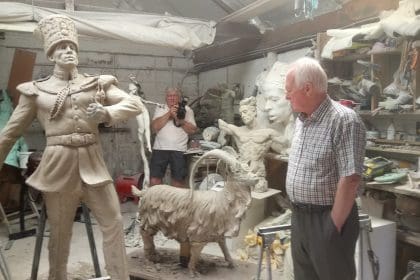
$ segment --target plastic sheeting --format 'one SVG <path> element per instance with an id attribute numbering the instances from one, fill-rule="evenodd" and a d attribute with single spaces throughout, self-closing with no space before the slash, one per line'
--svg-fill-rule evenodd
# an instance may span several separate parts
<path id="1" fill-rule="evenodd" d="M 84 35 L 121 40 L 125 40 L 137 43 L 145 44 L 149 44 L 185 50 L 192 50 L 212 43 L 214 39 L 216 30 L 215 26 L 216 22 L 183 18 L 163 15 L 141 14 L 113 13 L 77 11 L 71 12 L 67 11 L 33 6 L 21 3 L 5 2 L 0 2 L 0 29 L 27 31 L 33 31 L 36 26 L 36 22 L 46 16 L 53 14 L 63 14 L 73 19 L 80 35 Z"/>
<path id="2" fill-rule="evenodd" d="M 351 48 L 355 39 L 359 40 L 373 40 L 378 39 L 385 34 L 390 37 L 409 36 L 414 37 L 420 35 L 420 16 L 415 13 L 420 10 L 420 1 L 416 0 L 403 0 L 399 2 L 399 8 L 394 11 L 386 11 L 382 12 L 379 22 L 363 26 L 359 28 L 339 29 L 335 29 L 327 30 L 327 35 L 332 36 L 325 46 L 321 54 L 322 58 L 332 59 L 334 51 Z"/>

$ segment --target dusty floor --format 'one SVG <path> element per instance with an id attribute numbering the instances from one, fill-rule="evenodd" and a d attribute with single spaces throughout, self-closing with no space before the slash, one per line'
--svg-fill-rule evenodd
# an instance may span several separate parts
<path id="1" fill-rule="evenodd" d="M 130 270 L 135 271 L 141 270 L 142 264 L 144 271 L 150 272 L 154 275 L 158 275 L 157 279 L 168 279 L 165 275 L 173 275 L 169 278 L 176 279 L 189 279 L 187 270 L 177 266 L 177 253 L 179 249 L 179 244 L 175 241 L 166 239 L 163 235 L 155 236 L 155 243 L 157 247 L 165 248 L 161 251 L 170 252 L 166 254 L 175 258 L 166 265 L 152 264 L 142 261 L 142 243 L 138 236 L 137 225 L 127 236 L 126 244 L 129 257 Z M 25 280 L 30 278 L 35 242 L 35 236 L 28 237 L 13 241 L 8 241 L 8 234 L 5 226 L 2 222 L 0 225 L 0 244 L 9 267 L 13 280 Z M 251 264 L 244 263 L 237 260 L 237 268 L 233 270 L 227 268 L 218 245 L 214 243 L 210 243 L 204 248 L 203 252 L 202 269 L 204 278 L 207 279 L 204 274 L 215 275 L 216 279 L 252 279 L 256 271 L 255 263 Z M 68 267 L 69 275 L 69 280 L 85 280 L 93 277 L 94 273 L 88 242 L 86 235 L 85 225 L 80 222 L 75 222 L 73 229 L 73 236 Z M 38 280 L 47 280 L 48 270 L 47 252 L 48 236 L 48 227 L 47 225 L 41 257 Z M 129 201 L 121 205 L 124 218 L 125 228 L 128 228 L 135 218 L 137 208 L 135 204 Z M 104 269 L 103 256 L 101 248 L 102 237 L 99 228 L 93 219 L 94 225 L 93 227 L 99 260 L 103 275 L 107 275 Z M 36 219 L 26 220 L 26 228 L 28 229 L 36 227 Z M 237 258 L 236 252 L 231 252 L 233 257 Z M 18 226 L 16 225 L 12 228 L 17 232 Z M 274 275 L 280 275 L 277 270 Z M 273 279 L 280 279 L 276 277 Z"/>

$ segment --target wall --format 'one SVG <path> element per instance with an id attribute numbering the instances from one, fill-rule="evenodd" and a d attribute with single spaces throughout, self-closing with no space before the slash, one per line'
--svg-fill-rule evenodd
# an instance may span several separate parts
<path id="1" fill-rule="evenodd" d="M 210 87 L 217 85 L 217 83 L 227 83 L 231 87 L 234 83 L 239 83 L 243 86 L 244 92 L 244 96 L 247 97 L 251 95 L 254 89 L 255 80 L 257 75 L 267 68 L 267 63 L 264 58 L 254 60 L 217 69 L 204 72 L 199 74 L 199 92 L 203 93 Z M 308 47 L 279 54 L 277 55 L 278 60 L 287 63 L 292 62 L 298 58 L 304 56 L 309 51 Z"/>
<path id="2" fill-rule="evenodd" d="M 116 76 L 119 81 L 119 87 L 126 90 L 128 86 L 130 74 L 134 75 L 141 84 L 147 99 L 155 102 L 164 103 L 164 89 L 168 86 L 178 86 L 183 80 L 182 87 L 184 94 L 194 99 L 198 93 L 198 75 L 184 76 L 192 66 L 192 60 L 183 57 L 181 53 L 175 50 L 151 46 L 141 46 L 126 42 L 85 37 L 80 37 L 79 72 L 91 74 L 110 74 Z M 103 131 L 101 135 L 105 159 L 113 177 L 123 173 L 133 174 L 142 170 L 141 158 L 138 150 L 137 127 L 137 122 L 133 119 Z M 7 88 L 11 65 L 15 48 L 19 48 L 35 52 L 37 56 L 32 79 L 38 79 L 51 74 L 53 68 L 52 64 L 45 56 L 40 43 L 31 33 L 5 32 L 5 40 L 0 40 L 0 63 L 2 67 L 0 71 L 0 88 Z M 35 120 L 27 130 L 25 137 L 31 149 L 43 150 L 45 141 L 42 129 Z M 149 107 L 150 114 L 153 114 L 154 106 Z"/>

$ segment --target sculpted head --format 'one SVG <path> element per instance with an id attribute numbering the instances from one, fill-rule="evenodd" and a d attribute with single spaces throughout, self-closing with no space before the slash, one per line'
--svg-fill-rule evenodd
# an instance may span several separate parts
<path id="1" fill-rule="evenodd" d="M 37 36 L 41 38 L 43 42 L 44 50 L 47 56 L 51 56 L 54 49 L 59 43 L 64 42 L 71 42 L 74 46 L 77 53 L 79 47 L 78 40 L 78 36 L 75 24 L 70 18 L 64 15 L 56 14 L 45 17 L 39 21 L 38 25 L 34 32 Z"/>
<path id="2" fill-rule="evenodd" d="M 243 121 L 245 125 L 251 124 L 256 118 L 257 114 L 256 99 L 255 97 L 251 96 L 240 101 L 239 108 L 239 112 Z"/>
<path id="3" fill-rule="evenodd" d="M 75 24 L 69 17 L 63 15 L 55 14 L 43 18 L 39 21 L 38 26 L 34 31 L 43 41 L 44 50 L 49 60 L 54 62 L 58 65 L 64 67 L 73 67 L 78 65 L 78 50 L 79 48 L 77 31 Z"/>
<path id="4" fill-rule="evenodd" d="M 267 113 L 270 122 L 284 122 L 289 120 L 292 113 L 289 102 L 286 99 L 286 94 L 284 89 L 285 83 L 285 78 L 289 65 L 281 62 L 276 62 L 270 70 L 263 84 L 262 93 L 264 97 L 265 103 L 264 109 Z"/>
<path id="5" fill-rule="evenodd" d="M 204 95 L 198 102 L 198 109 L 195 117 L 197 124 L 200 128 L 203 128 L 214 125 L 215 121 L 221 117 L 221 108 L 222 110 L 221 101 L 221 92 L 219 88 L 209 88 Z"/>

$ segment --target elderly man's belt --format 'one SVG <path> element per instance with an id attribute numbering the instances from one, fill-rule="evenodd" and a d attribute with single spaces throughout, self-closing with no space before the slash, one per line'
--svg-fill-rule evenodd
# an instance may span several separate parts
<path id="1" fill-rule="evenodd" d="M 78 147 L 90 145 L 96 143 L 96 136 L 93 134 L 83 134 L 76 133 L 68 135 L 50 136 L 47 137 L 47 146 L 59 145 L 66 146 Z"/>
<path id="2" fill-rule="evenodd" d="M 330 210 L 332 209 L 332 205 L 318 205 L 314 204 L 298 203 L 292 202 L 292 209 L 294 210 L 306 212 L 320 212 Z"/>

